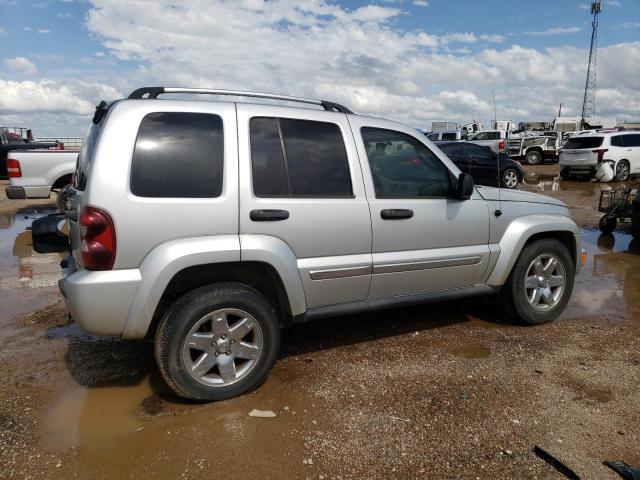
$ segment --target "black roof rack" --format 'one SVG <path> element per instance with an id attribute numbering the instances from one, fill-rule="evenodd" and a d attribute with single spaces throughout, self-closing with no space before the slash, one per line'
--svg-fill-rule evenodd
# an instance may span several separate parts
<path id="1" fill-rule="evenodd" d="M 134 91 L 129 95 L 128 99 L 155 99 L 161 94 L 167 93 L 184 94 L 207 94 L 218 95 L 239 96 L 270 99 L 309 104 L 315 105 L 323 107 L 327 111 L 333 111 L 348 114 L 354 114 L 349 108 L 334 102 L 282 95 L 256 92 L 214 89 L 187 88 L 165 87 L 142 87 Z"/>

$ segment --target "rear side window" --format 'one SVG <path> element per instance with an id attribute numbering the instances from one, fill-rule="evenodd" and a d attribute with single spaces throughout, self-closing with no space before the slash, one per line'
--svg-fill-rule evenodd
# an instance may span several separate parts
<path id="1" fill-rule="evenodd" d="M 157 112 L 145 116 L 141 123 L 133 155 L 131 175 L 131 190 L 134 195 L 145 197 L 169 197 L 208 198 L 221 196 L 223 181 L 224 149 L 223 124 L 222 118 L 214 114 L 171 112 Z"/>
<path id="2" fill-rule="evenodd" d="M 623 135 L 615 135 L 617 136 L 613 136 L 610 138 L 610 142 L 612 146 L 621 147 L 625 146 L 625 136 Z"/>
<path id="3" fill-rule="evenodd" d="M 568 139 L 563 148 L 566 149 L 580 149 L 597 148 L 601 146 L 603 142 L 604 137 L 584 136 L 571 137 L 573 138 Z"/>
<path id="4" fill-rule="evenodd" d="M 259 197 L 352 197 L 353 195 L 347 155 L 343 137 L 339 126 L 332 123 L 294 119 L 255 117 L 250 120 L 250 130 L 253 188 L 254 194 Z"/>
<path id="5" fill-rule="evenodd" d="M 90 166 L 93 159 L 94 153 L 101 127 L 101 123 L 96 124 L 92 123 L 90 128 L 84 140 L 76 161 L 76 168 L 74 176 L 73 186 L 76 190 L 85 191 Z"/>

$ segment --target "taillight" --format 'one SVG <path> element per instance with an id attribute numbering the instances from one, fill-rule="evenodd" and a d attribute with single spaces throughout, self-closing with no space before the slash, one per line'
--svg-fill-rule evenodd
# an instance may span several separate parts
<path id="1" fill-rule="evenodd" d="M 608 149 L 596 149 L 591 151 L 594 153 L 597 153 L 597 162 L 600 163 L 602 162 L 604 155 L 604 153 L 608 151 Z"/>
<path id="2" fill-rule="evenodd" d="M 7 166 L 8 176 L 11 178 L 17 178 L 22 176 L 21 171 L 21 169 L 19 161 L 14 159 L 8 159 L 7 162 Z"/>
<path id="3" fill-rule="evenodd" d="M 95 207 L 83 207 L 79 220 L 81 237 L 81 243 L 80 248 L 84 266 L 87 270 L 111 270 L 115 261 L 116 251 L 116 238 L 114 224 L 109 214 Z"/>
<path id="4" fill-rule="evenodd" d="M 505 150 L 505 142 L 504 140 L 500 140 L 498 146 L 499 150 Z"/>

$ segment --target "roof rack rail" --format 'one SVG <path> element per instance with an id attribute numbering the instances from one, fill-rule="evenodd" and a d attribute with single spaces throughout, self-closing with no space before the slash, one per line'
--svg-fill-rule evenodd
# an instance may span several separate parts
<path id="1" fill-rule="evenodd" d="M 256 92 L 230 90 L 214 89 L 188 88 L 164 87 L 142 87 L 134 91 L 129 95 L 128 99 L 155 99 L 161 94 L 167 93 L 170 94 L 208 94 L 217 95 L 240 96 L 278 100 L 316 105 L 322 107 L 327 111 L 334 111 L 347 114 L 354 114 L 349 108 L 334 102 L 282 95 Z"/>

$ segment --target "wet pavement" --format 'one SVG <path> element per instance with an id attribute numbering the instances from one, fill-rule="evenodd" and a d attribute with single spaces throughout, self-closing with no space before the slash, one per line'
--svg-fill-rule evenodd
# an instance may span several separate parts
<path id="1" fill-rule="evenodd" d="M 640 465 L 640 397 L 636 391 L 640 376 L 640 247 L 624 225 L 612 235 L 602 235 L 592 225 L 581 229 L 588 262 L 577 277 L 571 304 L 557 322 L 533 328 L 517 326 L 497 313 L 496 302 L 481 300 L 444 303 L 337 318 L 296 326 L 284 332 L 280 358 L 266 383 L 255 392 L 229 401 L 203 405 L 181 401 L 168 391 L 155 368 L 151 343 L 89 336 L 69 321 L 56 289 L 60 256 L 30 253 L 30 221 L 48 211 L 29 209 L 0 217 L 0 378 L 5 386 L 0 391 L 0 478 L 209 478 L 220 475 L 259 478 L 563 478 L 531 453 L 532 445 L 540 445 L 586 478 L 616 479 L 600 462 L 605 459 L 620 459 Z M 574 192 L 572 210 L 595 200 L 601 186 L 569 181 L 552 192 Z M 274 411 L 276 418 L 253 418 L 248 415 L 254 408 Z M 528 187 L 548 192 L 546 184 Z"/>

